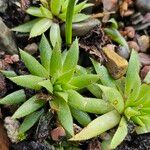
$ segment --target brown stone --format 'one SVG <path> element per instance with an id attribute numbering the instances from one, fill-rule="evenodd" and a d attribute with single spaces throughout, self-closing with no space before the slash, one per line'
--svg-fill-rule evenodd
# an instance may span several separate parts
<path id="1" fill-rule="evenodd" d="M 106 57 L 107 61 L 106 60 L 106 65 L 108 69 L 109 72 L 114 79 L 118 79 L 123 76 L 126 72 L 127 71 L 128 63 L 124 58 L 120 56 L 115 52 L 106 48 L 103 48 L 103 51 Z"/>
<path id="2" fill-rule="evenodd" d="M 125 31 L 127 36 L 130 38 L 134 38 L 135 34 L 135 29 L 131 26 L 127 27 L 125 27 Z"/>
<path id="3" fill-rule="evenodd" d="M 56 128 L 51 131 L 51 136 L 54 141 L 59 141 L 62 137 L 66 136 L 66 135 L 65 131 L 63 127 L 60 126 Z"/>
<path id="4" fill-rule="evenodd" d="M 2 121 L 0 119 L 0 150 L 9 150 L 9 144 L 10 144 L 9 140 L 7 136 L 7 134 L 4 128 Z"/>
<path id="5" fill-rule="evenodd" d="M 144 79 L 149 71 L 150 71 L 150 66 L 144 66 L 141 71 L 140 74 L 142 79 Z"/>
<path id="6" fill-rule="evenodd" d="M 135 41 L 128 41 L 128 44 L 130 49 L 134 49 L 135 51 L 139 52 L 140 49 L 138 45 Z"/>
<path id="7" fill-rule="evenodd" d="M 139 57 L 140 61 L 143 66 L 148 65 L 150 65 L 150 55 L 143 53 L 139 53 Z"/>
<path id="8" fill-rule="evenodd" d="M 31 43 L 33 44 L 28 44 L 24 49 L 25 51 L 32 55 L 36 53 L 38 49 L 38 47 L 36 43 Z"/>
<path id="9" fill-rule="evenodd" d="M 118 6 L 118 0 L 102 0 L 104 11 L 109 11 L 109 12 L 117 10 Z"/>
<path id="10" fill-rule="evenodd" d="M 146 52 L 150 46 L 150 40 L 149 36 L 143 35 L 141 36 L 137 39 L 140 47 L 140 51 L 142 52 Z"/>

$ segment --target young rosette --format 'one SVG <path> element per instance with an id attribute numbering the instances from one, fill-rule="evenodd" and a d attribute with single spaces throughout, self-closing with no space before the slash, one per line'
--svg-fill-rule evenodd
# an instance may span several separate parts
<path id="1" fill-rule="evenodd" d="M 74 135 L 73 127 L 73 123 L 72 114 L 75 118 L 80 124 L 84 126 L 88 124 L 91 120 L 89 116 L 86 112 L 101 114 L 105 113 L 113 109 L 107 102 L 100 99 L 95 98 L 95 99 L 90 98 L 86 98 L 80 95 L 78 91 L 98 81 L 99 79 L 99 75 L 89 74 L 83 74 L 77 75 L 76 71 L 79 55 L 79 51 L 78 40 L 76 39 L 71 46 L 69 50 L 62 53 L 57 44 L 53 50 L 51 48 L 48 41 L 43 34 L 39 47 L 40 51 L 40 63 L 32 56 L 26 52 L 20 49 L 21 58 L 30 73 L 29 75 L 23 75 L 17 76 L 14 72 L 12 78 L 10 72 L 5 71 L 5 75 L 13 82 L 22 87 L 35 90 L 37 94 L 32 97 L 27 101 L 24 90 L 20 90 L 9 95 L 5 97 L 0 100 L 0 104 L 8 104 L 6 105 L 20 104 L 20 106 L 17 110 L 12 117 L 16 119 L 20 118 L 25 117 L 25 120 L 21 126 L 20 132 L 24 133 L 32 127 L 36 123 L 43 112 L 44 105 L 50 105 L 50 108 L 56 111 L 59 121 L 70 136 Z M 41 89 L 45 89 L 48 94 L 44 100 L 41 95 Z M 84 119 L 82 120 L 81 115 Z"/>
<path id="2" fill-rule="evenodd" d="M 11 30 L 19 32 L 30 33 L 30 38 L 38 36 L 42 34 L 48 30 L 49 28 L 50 30 L 50 38 L 52 46 L 55 46 L 56 42 L 56 38 L 57 40 L 59 38 L 61 42 L 60 31 L 60 29 L 59 24 L 65 22 L 66 22 L 67 7 L 69 2 L 69 0 L 40 0 L 41 3 L 39 7 L 38 6 L 34 6 L 30 7 L 26 10 L 26 13 L 37 18 L 17 27 L 16 27 Z M 80 12 L 82 11 L 82 10 L 89 7 L 93 5 L 94 4 L 88 3 L 87 4 L 87 0 L 86 0 L 82 2 L 78 2 L 78 0 L 76 0 L 75 6 L 74 7 L 73 22 L 80 22 L 85 20 L 89 18 L 91 16 Z"/>
<path id="3" fill-rule="evenodd" d="M 70 141 L 80 141 L 89 139 L 99 135 L 102 133 L 111 129 L 118 125 L 118 127 L 114 135 L 108 142 L 104 141 L 110 149 L 114 149 L 124 140 L 128 133 L 128 122 L 132 122 L 135 126 L 135 130 L 137 134 L 150 133 L 150 88 L 149 72 L 146 78 L 142 82 L 139 76 L 140 65 L 138 55 L 133 49 L 130 57 L 128 69 L 125 77 L 118 80 L 114 80 L 108 73 L 107 69 L 96 61 L 92 60 L 95 70 L 100 76 L 100 84 L 95 84 L 95 86 L 89 86 L 88 88 L 93 95 L 98 95 L 93 91 L 99 91 L 99 93 L 103 93 L 101 98 L 106 101 L 115 109 L 100 116 L 91 122 L 80 132 L 70 139 Z M 146 83 L 143 82 L 146 81 Z"/>

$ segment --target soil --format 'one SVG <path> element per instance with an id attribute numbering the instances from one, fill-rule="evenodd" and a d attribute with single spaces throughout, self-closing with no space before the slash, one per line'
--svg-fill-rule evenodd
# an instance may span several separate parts
<path id="1" fill-rule="evenodd" d="M 142 22 L 150 21 L 150 19 L 146 15 L 150 12 L 144 11 L 146 12 L 140 12 L 140 10 L 134 6 L 136 4 L 131 4 L 127 10 L 120 10 L 120 8 L 116 8 L 115 11 L 119 13 L 116 14 L 112 14 L 111 17 L 115 17 L 118 22 L 120 27 L 120 31 L 125 38 L 129 41 L 133 41 L 137 43 L 137 38 L 142 35 L 149 36 L 150 32 L 149 27 Z M 109 37 L 104 34 L 103 28 L 107 25 L 104 21 L 110 16 L 106 15 L 101 19 L 103 20 L 102 25 L 94 27 L 89 33 L 80 38 L 81 59 L 83 57 L 80 63 L 81 63 L 85 66 L 89 66 L 89 61 L 84 59 L 85 56 L 90 55 L 95 59 L 103 63 L 105 61 L 105 57 L 102 51 L 102 47 L 108 44 L 116 44 L 116 48 L 118 46 L 116 43 L 111 41 Z M 55 142 L 50 139 L 49 140 L 51 144 L 46 144 L 43 142 L 49 135 L 51 130 L 55 128 L 57 124 L 55 120 L 55 116 L 52 118 L 53 112 L 42 117 L 47 121 L 46 122 L 42 121 L 39 123 L 38 128 L 32 127 L 37 131 L 35 135 L 32 130 L 27 141 L 24 141 L 17 144 L 10 144 L 10 150 L 52 150 L 54 149 L 53 145 L 59 145 L 59 143 Z M 29 16 L 25 14 L 24 9 L 29 6 L 30 2 L 25 0 L 21 9 L 14 3 L 9 2 L 8 7 L 5 13 L 0 13 L 0 16 L 8 27 L 11 28 L 18 25 L 23 23 L 26 20 L 30 20 Z M 137 135 L 129 133 L 129 138 L 124 141 L 116 150 L 150 150 L 150 134 Z M 4 68 L 8 70 L 14 70 L 18 74 L 28 74 L 27 70 L 22 62 L 20 61 L 13 63 L 4 62 L 5 55 L 9 55 L 4 53 L 0 53 L 0 68 L 2 63 L 4 63 Z M 14 84 L 0 75 L 0 98 L 3 96 L 8 94 L 20 88 Z M 40 38 L 28 39 L 28 35 L 19 33 L 15 35 L 17 45 L 21 48 L 23 48 L 31 43 L 38 43 Z M 98 144 L 96 139 L 94 144 L 89 145 L 91 141 L 84 142 L 80 145 L 81 149 L 98 150 L 100 150 L 99 141 Z M 8 106 L 2 106 L 0 109 L 2 114 L 1 117 L 3 121 L 6 116 L 10 116 L 16 108 Z M 99 11 L 103 11 L 103 7 L 104 7 L 100 1 L 97 1 L 96 5 L 92 11 L 92 13 L 99 13 Z M 132 26 L 135 30 L 135 34 L 132 38 L 124 28 L 128 26 Z M 141 13 L 141 15 L 146 20 L 142 21 L 137 21 L 137 17 L 132 16 L 138 13 Z M 31 97 L 36 91 L 25 89 L 27 97 Z M 131 15 L 127 16 L 121 16 L 120 14 L 125 15 L 131 8 L 135 12 Z M 149 57 L 150 51 L 150 47 L 143 53 Z M 6 145 L 4 146 L 8 147 L 9 143 L 6 133 L 4 133 L 6 140 Z M 146 64 L 141 66 L 141 70 L 146 66 L 150 66 L 150 64 Z M 123 0 L 128 1 L 135 3 L 134 0 Z M 146 75 L 145 71 L 141 75 L 144 79 L 143 74 Z M 32 2 L 32 4 L 37 5 L 37 3 Z M 38 53 L 34 55 L 38 58 Z M 142 28 L 139 31 L 139 25 Z M 0 138 L 0 145 L 2 143 Z M 109 3 L 114 1 L 110 0 Z M 50 123 L 50 129 L 48 126 Z M 95 145 L 94 149 L 92 145 Z M 48 117 L 48 119 L 44 118 Z M 88 12 L 91 11 L 87 10 Z M 95 1 L 97 0 L 92 0 Z M 4 150 L 6 149 L 1 149 Z"/>

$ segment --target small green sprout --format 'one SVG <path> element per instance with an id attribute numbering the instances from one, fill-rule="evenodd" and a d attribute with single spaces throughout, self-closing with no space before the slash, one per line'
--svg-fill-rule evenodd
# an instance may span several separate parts
<path id="1" fill-rule="evenodd" d="M 101 84 L 95 84 L 95 88 L 96 92 L 98 87 L 100 92 L 100 93 L 104 93 L 102 95 L 103 99 L 110 103 L 114 108 L 115 109 L 97 118 L 88 124 L 88 126 L 81 131 L 81 132 L 77 134 L 72 138 L 69 140 L 73 141 L 77 141 L 86 140 L 94 137 L 99 135 L 104 132 L 116 126 L 117 125 L 119 125 L 117 130 L 111 140 L 110 145 L 109 144 L 110 149 L 115 149 L 124 139 L 128 133 L 128 120 L 132 121 L 135 125 L 135 130 L 137 134 L 149 133 L 150 131 L 150 87 L 149 72 L 146 78 L 146 83 L 142 83 L 140 78 L 139 75 L 140 65 L 138 57 L 138 54 L 133 50 L 130 57 L 128 69 L 126 75 L 127 76 L 122 78 L 118 80 L 116 80 L 112 79 L 108 73 L 106 67 L 102 66 L 97 62 L 93 60 L 93 64 L 96 71 L 100 76 Z M 89 85 L 88 89 L 95 95 L 94 90 L 94 86 L 90 87 Z"/>
<path id="2" fill-rule="evenodd" d="M 114 41 L 123 46 L 127 48 L 128 51 L 129 49 L 128 44 L 127 43 L 123 36 L 122 36 L 118 30 L 118 24 L 114 18 L 112 18 L 107 22 L 110 23 L 110 27 L 109 28 L 105 28 L 104 30 L 107 35 Z"/>
<path id="3" fill-rule="evenodd" d="M 79 51 L 78 40 L 76 39 L 71 46 L 69 50 L 62 53 L 60 49 L 57 46 L 52 50 L 50 45 L 48 41 L 43 34 L 39 47 L 40 51 L 40 58 L 41 64 L 35 58 L 24 51 L 20 50 L 21 59 L 24 63 L 31 74 L 27 75 L 13 76 L 16 74 L 5 71 L 3 73 L 13 82 L 22 87 L 35 90 L 37 94 L 32 97 L 27 101 L 24 90 L 20 90 L 10 94 L 0 100 L 0 104 L 5 104 L 10 105 L 17 104 L 21 104 L 12 117 L 16 119 L 24 117 L 26 118 L 20 128 L 20 134 L 24 133 L 32 127 L 36 123 L 43 112 L 43 107 L 49 103 L 51 109 L 55 110 L 57 113 L 59 122 L 60 122 L 69 135 L 74 136 L 73 126 L 73 122 L 72 115 L 81 125 L 86 126 L 91 120 L 87 113 L 91 113 L 102 114 L 109 112 L 114 108 L 108 104 L 108 103 L 100 99 L 94 98 L 87 98 L 80 95 L 78 91 L 98 81 L 99 79 L 99 75 L 93 74 L 76 74 L 77 63 L 79 58 Z M 42 88 L 46 90 L 47 94 L 41 92 Z"/>
<path id="4" fill-rule="evenodd" d="M 39 36 L 40 35 L 49 29 L 50 29 L 50 40 L 53 47 L 55 47 L 56 41 L 56 39 L 60 38 L 60 29 L 59 24 L 65 22 L 66 22 L 67 8 L 69 1 L 70 0 L 40 0 L 41 2 L 41 3 L 40 7 L 29 7 L 26 11 L 27 14 L 37 17 L 37 19 L 35 19 L 24 24 L 19 26 L 12 29 L 13 31 L 22 32 L 30 32 L 30 38 L 33 37 Z M 78 3 L 78 0 L 76 0 L 74 8 L 73 17 L 73 22 L 80 22 L 89 18 L 90 16 L 91 15 L 86 15 L 80 12 L 84 9 L 93 5 L 94 4 L 88 3 L 87 4 L 87 0 L 86 0 L 82 2 Z"/>

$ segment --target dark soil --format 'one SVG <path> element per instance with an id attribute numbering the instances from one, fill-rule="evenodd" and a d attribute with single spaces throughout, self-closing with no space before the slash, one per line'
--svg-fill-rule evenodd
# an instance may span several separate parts
<path id="1" fill-rule="evenodd" d="M 36 135 L 32 130 L 29 139 L 31 140 L 24 141 L 17 144 L 11 144 L 10 149 L 11 150 L 52 150 L 55 148 L 51 145 L 46 144 L 42 141 L 44 141 L 50 133 L 50 130 L 57 124 L 51 124 L 51 120 L 52 118 L 51 114 L 47 114 L 40 119 L 42 120 L 40 123 L 37 129 L 34 127 L 36 131 Z M 84 64 L 88 60 L 84 60 L 85 55 L 87 55 L 87 53 L 98 61 L 102 62 L 106 59 L 105 58 L 102 52 L 102 47 L 108 44 L 110 44 L 113 42 L 104 34 L 103 27 L 104 26 L 97 26 L 89 33 L 83 37 L 80 37 L 80 49 L 86 51 L 81 53 L 83 60 L 80 62 Z M 129 139 L 124 140 L 124 142 L 116 149 L 119 150 L 150 150 L 150 134 L 137 135 L 133 134 L 131 134 Z M 7 26 L 11 28 L 18 25 L 23 23 L 25 19 L 30 19 L 29 16 L 25 15 L 24 11 L 19 8 L 15 5 L 10 2 L 8 8 L 5 13 L 1 14 L 0 15 L 3 19 Z M 27 44 L 34 42 L 38 43 L 39 42 L 39 38 L 32 39 L 28 39 L 28 36 L 24 34 L 17 34 L 16 37 L 17 44 L 20 48 L 24 48 Z M 1 86 L 3 84 L 4 89 L 2 93 L 0 93 L 0 97 L 5 96 L 3 95 L 8 94 L 20 88 L 8 80 L 6 78 L 5 82 L 0 82 Z M 11 65 L 11 68 L 18 74 L 27 74 L 27 71 L 24 65 L 21 61 Z M 127 26 L 132 25 L 131 21 L 131 17 L 127 17 L 126 20 L 119 16 L 117 19 L 120 24 L 122 23 L 124 28 L 124 26 Z M 11 110 L 9 109 L 12 107 L 1 107 L 2 111 L 3 118 L 11 114 Z M 143 35 L 141 34 L 145 33 L 148 35 L 150 31 L 149 28 L 143 28 L 143 30 L 141 31 L 137 31 L 136 34 Z M 89 145 L 90 141 L 84 143 L 80 146 L 82 150 L 87 150 Z M 25 90 L 26 92 L 27 97 L 31 97 L 31 95 L 35 94 L 35 91 L 31 90 Z M 96 14 L 98 8 L 101 7 L 100 11 L 101 10 L 102 10 L 103 5 L 98 6 L 93 10 Z M 93 148 L 89 150 L 97 150 Z M 51 128 L 50 128 L 48 126 L 50 123 Z M 44 118 L 45 122 L 42 119 Z M 131 40 L 130 37 L 129 40 Z M 86 63 L 87 64 L 90 62 Z"/>

